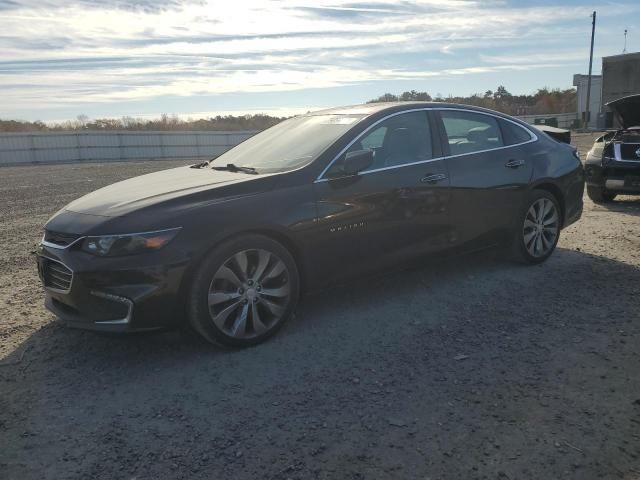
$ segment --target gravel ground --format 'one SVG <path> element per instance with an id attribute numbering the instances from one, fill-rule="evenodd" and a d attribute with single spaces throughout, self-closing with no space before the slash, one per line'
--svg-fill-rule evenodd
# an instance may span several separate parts
<path id="1" fill-rule="evenodd" d="M 177 165 L 151 162 L 0 168 L 0 428 L 0 479 L 126 478 L 147 479 L 378 479 L 640 479 L 640 290 L 640 198 L 624 197 L 605 207 L 586 201 L 583 219 L 563 232 L 557 252 L 541 267 L 521 267 L 506 262 L 492 252 L 417 264 L 413 269 L 366 279 L 305 298 L 294 321 L 269 343 L 242 351 L 217 351 L 185 333 L 172 332 L 116 337 L 62 328 L 45 309 L 33 257 L 41 226 L 56 210 L 80 194 L 124 178 Z M 593 141 L 591 136 L 581 136 L 581 148 Z"/>

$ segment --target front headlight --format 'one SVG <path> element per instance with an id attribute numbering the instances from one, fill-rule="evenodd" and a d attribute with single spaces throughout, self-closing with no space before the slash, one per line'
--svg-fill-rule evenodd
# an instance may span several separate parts
<path id="1" fill-rule="evenodd" d="M 119 256 L 136 254 L 160 249 L 168 243 L 177 235 L 181 228 L 178 228 L 156 231 L 131 234 L 125 234 L 98 236 L 94 236 L 85 238 L 81 246 L 82 250 L 88 253 L 99 256 Z"/>

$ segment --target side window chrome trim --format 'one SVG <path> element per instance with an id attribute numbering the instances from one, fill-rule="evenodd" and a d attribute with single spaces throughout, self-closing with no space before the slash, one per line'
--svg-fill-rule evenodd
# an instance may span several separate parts
<path id="1" fill-rule="evenodd" d="M 400 165 L 391 166 L 374 169 L 361 172 L 357 175 L 362 176 L 388 170 L 395 169 L 422 164 L 425 164 L 438 161 L 443 161 L 447 157 L 435 157 L 437 158 L 428 159 L 420 161 L 413 162 Z M 341 178 L 349 178 L 345 176 L 346 177 L 326 178 L 317 178 L 314 183 L 326 182 L 330 180 L 337 180 Z"/>
<path id="2" fill-rule="evenodd" d="M 506 118 L 487 112 L 475 110 L 458 108 L 446 108 L 430 107 L 424 108 L 412 109 L 394 113 L 382 118 L 371 125 L 357 136 L 339 152 L 315 180 L 314 183 L 326 182 L 332 179 L 322 178 L 335 162 L 355 143 L 372 129 L 380 123 L 390 118 L 401 114 L 422 111 L 435 111 L 439 112 L 446 111 L 458 111 L 490 116 L 499 120 L 503 120 L 509 122 L 526 131 L 530 135 L 531 139 L 525 142 L 472 152 L 460 154 L 443 156 L 416 162 L 399 165 L 380 168 L 363 172 L 358 175 L 364 175 L 394 169 L 453 158 L 500 150 L 524 145 L 538 141 L 538 136 L 530 129 L 518 123 Z"/>

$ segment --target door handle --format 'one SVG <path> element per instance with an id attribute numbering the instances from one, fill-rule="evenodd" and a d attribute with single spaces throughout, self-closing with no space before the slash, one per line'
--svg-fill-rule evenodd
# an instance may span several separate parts
<path id="1" fill-rule="evenodd" d="M 422 178 L 421 181 L 423 183 L 435 183 L 446 179 L 447 178 L 445 174 L 440 173 L 438 174 L 434 174 L 428 175 Z"/>
<path id="2" fill-rule="evenodd" d="M 518 160 L 512 159 L 514 160 L 509 160 L 505 165 L 505 167 L 510 168 L 518 168 L 525 165 L 525 161 L 520 159 Z"/>

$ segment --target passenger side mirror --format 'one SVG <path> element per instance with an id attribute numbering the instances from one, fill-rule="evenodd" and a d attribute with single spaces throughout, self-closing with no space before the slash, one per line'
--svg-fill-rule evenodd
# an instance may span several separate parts
<path id="1" fill-rule="evenodd" d="M 347 153 L 344 161 L 343 168 L 344 173 L 348 175 L 355 175 L 371 166 L 374 158 L 373 151 L 368 149 L 366 150 L 359 150 Z"/>

